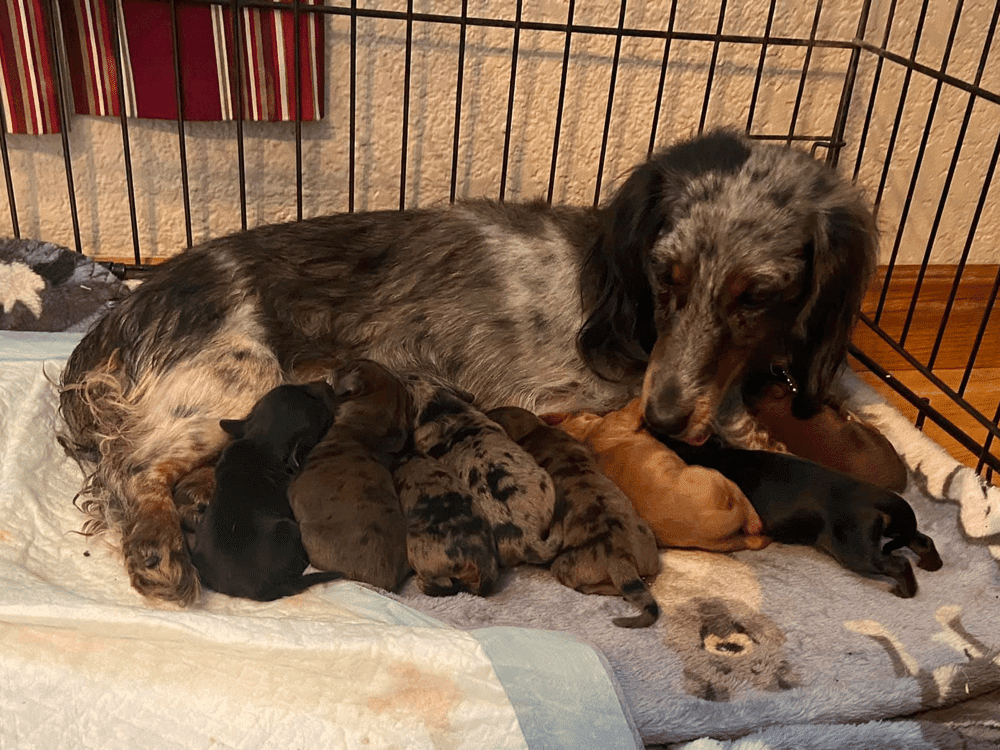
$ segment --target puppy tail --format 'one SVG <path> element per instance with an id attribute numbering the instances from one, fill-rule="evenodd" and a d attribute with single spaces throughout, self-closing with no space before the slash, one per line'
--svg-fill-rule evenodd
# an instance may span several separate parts
<path id="1" fill-rule="evenodd" d="M 616 626 L 626 628 L 639 628 L 651 626 L 658 618 L 660 611 L 658 604 L 652 595 L 647 585 L 639 575 L 635 564 L 628 560 L 619 558 L 609 561 L 609 573 L 613 583 L 625 600 L 637 607 L 642 612 L 637 616 L 613 618 L 612 622 Z"/>

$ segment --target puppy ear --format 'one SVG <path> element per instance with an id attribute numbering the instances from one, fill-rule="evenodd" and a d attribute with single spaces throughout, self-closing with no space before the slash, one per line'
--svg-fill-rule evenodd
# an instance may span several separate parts
<path id="1" fill-rule="evenodd" d="M 790 370 L 799 387 L 793 403 L 793 414 L 800 419 L 809 418 L 820 410 L 840 367 L 844 363 L 854 326 L 877 262 L 877 234 L 873 217 L 860 198 L 854 202 L 832 208 L 822 218 L 809 248 L 810 275 L 807 297 L 793 328 Z"/>
<path id="2" fill-rule="evenodd" d="M 615 195 L 603 213 L 602 235 L 592 248 L 587 262 L 596 286 L 591 290 L 583 289 L 583 295 L 592 294 L 595 298 L 588 318 L 578 333 L 577 347 L 583 357 L 601 377 L 614 380 L 643 370 L 656 338 L 652 292 L 647 273 L 651 250 L 664 225 L 666 215 L 660 202 L 664 199 L 665 183 L 663 171 L 654 160 L 637 167 Z"/>
<path id="3" fill-rule="evenodd" d="M 220 422 L 220 427 L 234 439 L 238 440 L 243 438 L 245 435 L 247 420 L 243 419 L 239 420 L 229 419 L 222 419 Z"/>

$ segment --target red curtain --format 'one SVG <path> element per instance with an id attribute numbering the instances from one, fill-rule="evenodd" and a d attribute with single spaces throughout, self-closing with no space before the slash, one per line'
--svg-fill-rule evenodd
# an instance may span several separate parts
<path id="1" fill-rule="evenodd" d="M 178 47 L 184 115 L 187 120 L 234 120 L 241 90 L 244 120 L 294 120 L 296 116 L 295 19 L 294 13 L 243 8 L 235 29 L 230 6 L 177 3 Z M 116 0 L 78 0 L 57 0 L 63 41 L 75 113 L 116 117 L 119 113 L 118 70 L 114 31 L 117 18 L 123 99 L 127 116 L 163 119 L 178 117 L 170 0 Z M 47 47 L 43 14 L 52 7 L 47 0 L 0 0 L 0 32 L 4 37 L 4 102 L 9 131 L 32 133 L 58 131 L 51 51 Z M 299 12 L 299 53 L 302 120 L 309 121 L 323 117 L 324 22 L 320 16 Z M 46 118 L 37 116 L 38 102 L 46 103 L 52 114 Z M 304 6 L 320 0 L 302 0 Z M 25 19 L 35 19 L 34 25 L 26 25 Z M 278 0 L 288 6 L 292 0 Z"/>

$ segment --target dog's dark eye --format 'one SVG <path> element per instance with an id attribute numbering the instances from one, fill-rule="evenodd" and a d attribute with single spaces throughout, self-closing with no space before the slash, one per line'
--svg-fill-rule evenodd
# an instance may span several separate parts
<path id="1" fill-rule="evenodd" d="M 766 307 L 775 300 L 776 295 L 765 290 L 755 289 L 747 289 L 741 293 L 737 298 L 737 303 L 740 308 L 747 310 L 758 310 Z"/>

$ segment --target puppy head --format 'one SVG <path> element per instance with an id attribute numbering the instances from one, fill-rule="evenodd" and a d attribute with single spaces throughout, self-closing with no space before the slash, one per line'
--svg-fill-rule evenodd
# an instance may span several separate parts
<path id="1" fill-rule="evenodd" d="M 653 431 L 697 443 L 705 441 L 726 394 L 748 374 L 782 357 L 799 383 L 797 411 L 803 414 L 821 403 L 844 356 L 852 326 L 876 261 L 874 222 L 858 191 L 808 154 L 776 145 L 756 143 L 734 133 L 716 131 L 667 149 L 636 170 L 612 201 L 610 239 L 620 255 L 631 256 L 629 273 L 640 273 L 637 315 L 647 315 L 653 330 L 646 331 L 639 320 L 632 340 L 649 353 L 643 383 L 644 419 Z"/>
<path id="2" fill-rule="evenodd" d="M 245 419 L 220 419 L 220 425 L 233 439 L 248 439 L 269 445 L 281 460 L 292 465 L 297 465 L 314 445 L 320 440 L 332 424 L 334 407 L 336 402 L 333 390 L 324 380 L 304 385 L 282 385 L 271 390 L 258 401 Z"/>
<path id="3" fill-rule="evenodd" d="M 334 390 L 338 403 L 335 420 L 335 424 L 348 426 L 364 432 L 369 436 L 377 436 L 380 448 L 390 453 L 402 452 L 410 439 L 414 419 L 412 398 L 404 381 L 387 368 L 372 360 L 360 359 L 348 364 L 339 374 Z"/>

